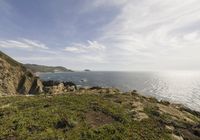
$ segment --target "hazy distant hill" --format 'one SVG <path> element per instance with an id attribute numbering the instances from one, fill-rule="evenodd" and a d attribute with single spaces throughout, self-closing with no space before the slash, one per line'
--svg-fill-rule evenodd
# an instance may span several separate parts
<path id="1" fill-rule="evenodd" d="M 24 66 L 28 69 L 35 73 L 36 72 L 71 72 L 73 71 L 64 67 L 58 66 L 53 67 L 55 66 L 47 66 L 43 65 L 31 64 L 25 64 Z"/>

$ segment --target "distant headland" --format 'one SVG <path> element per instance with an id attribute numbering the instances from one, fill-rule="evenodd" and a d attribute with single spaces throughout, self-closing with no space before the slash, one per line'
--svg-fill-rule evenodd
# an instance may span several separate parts
<path id="1" fill-rule="evenodd" d="M 73 70 L 65 68 L 66 67 L 58 66 L 47 66 L 43 65 L 31 64 L 24 64 L 25 67 L 35 73 L 40 72 L 53 72 L 51 73 L 56 72 L 73 72 Z"/>

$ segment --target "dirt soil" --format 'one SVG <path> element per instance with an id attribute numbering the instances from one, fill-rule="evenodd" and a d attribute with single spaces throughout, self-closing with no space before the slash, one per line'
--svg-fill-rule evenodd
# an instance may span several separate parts
<path id="1" fill-rule="evenodd" d="M 86 120 L 92 128 L 96 128 L 103 125 L 112 123 L 114 120 L 112 117 L 105 114 L 99 111 L 98 112 L 94 111 L 89 111 L 91 112 L 87 112 L 86 115 Z"/>

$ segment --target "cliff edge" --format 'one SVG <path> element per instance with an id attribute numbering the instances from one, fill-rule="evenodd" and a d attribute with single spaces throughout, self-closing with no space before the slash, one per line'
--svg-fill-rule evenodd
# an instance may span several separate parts
<path id="1" fill-rule="evenodd" d="M 41 81 L 32 73 L 25 68 L 22 64 L 16 61 L 7 55 L 0 51 L 0 96 L 5 95 L 9 95 L 24 94 L 22 95 L 31 94 L 36 94 L 42 92 L 42 88 L 43 88 Z"/>

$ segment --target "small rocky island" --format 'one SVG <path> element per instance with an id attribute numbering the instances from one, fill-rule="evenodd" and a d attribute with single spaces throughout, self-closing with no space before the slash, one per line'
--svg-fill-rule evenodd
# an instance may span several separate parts
<path id="1" fill-rule="evenodd" d="M 92 70 L 88 69 L 83 70 L 86 72 L 90 72 Z"/>
<path id="2" fill-rule="evenodd" d="M 77 87 L 74 83 L 65 81 L 61 82 L 57 81 L 42 81 L 25 67 L 8 56 L 1 52 L 0 53 L 0 135 L 0 139 L 16 140 L 19 139 L 61 139 L 74 140 L 78 139 L 83 140 L 158 140 L 200 140 L 200 113 L 187 108 L 182 105 L 172 104 L 166 101 L 159 101 L 154 98 L 141 96 L 136 90 L 129 92 L 121 92 L 120 90 L 113 88 L 91 87 L 87 88 L 83 87 Z"/>

